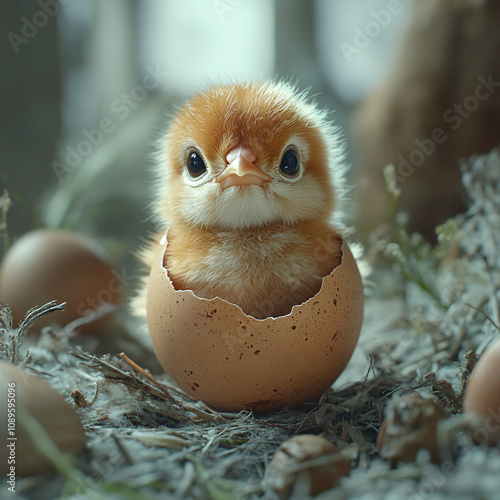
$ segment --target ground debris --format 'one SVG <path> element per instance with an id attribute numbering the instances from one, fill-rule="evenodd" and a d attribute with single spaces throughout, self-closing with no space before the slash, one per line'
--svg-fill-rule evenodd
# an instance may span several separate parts
<path id="1" fill-rule="evenodd" d="M 64 500 L 98 499 L 226 499 L 251 500 L 276 498 L 265 482 L 266 471 L 277 448 L 289 438 L 303 434 L 317 434 L 334 444 L 350 460 L 351 474 L 320 498 L 331 500 L 378 498 L 428 498 L 431 491 L 434 499 L 497 498 L 500 450 L 493 447 L 452 447 L 454 452 L 446 463 L 436 464 L 418 450 L 408 463 L 393 464 L 379 455 L 376 442 L 383 422 L 391 411 L 401 417 L 407 408 L 390 409 L 397 401 L 436 397 L 445 408 L 450 425 L 460 418 L 464 391 L 476 359 L 499 334 L 500 270 L 500 152 L 469 160 L 464 166 L 463 183 L 471 199 L 469 211 L 441 227 L 439 249 L 433 250 L 422 244 L 421 239 L 406 235 L 399 246 L 377 245 L 404 257 L 404 274 L 394 263 L 378 262 L 371 280 L 385 285 L 367 292 L 363 330 L 351 362 L 333 388 L 325 393 L 318 403 L 296 410 L 286 410 L 257 417 L 246 411 L 236 414 L 218 413 L 184 394 L 165 373 L 150 374 L 127 356 L 97 356 L 76 346 L 76 339 L 52 334 L 29 340 L 29 366 L 74 404 L 87 432 L 88 448 L 78 467 L 89 483 L 79 491 L 65 491 Z M 61 479 L 18 480 L 20 494 L 33 499 L 56 498 L 54 488 L 62 492 Z M 0 342 L 5 342 L 12 331 L 0 325 Z M 408 422 L 421 422 L 410 411 Z"/>

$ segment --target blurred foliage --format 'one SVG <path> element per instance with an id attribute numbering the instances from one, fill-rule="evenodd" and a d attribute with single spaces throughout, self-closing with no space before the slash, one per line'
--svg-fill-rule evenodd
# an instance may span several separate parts
<path id="1" fill-rule="evenodd" d="M 387 223 L 372 234 L 372 240 L 371 259 L 381 258 L 382 262 L 391 265 L 400 272 L 405 281 L 413 283 L 428 296 L 442 309 L 447 309 L 450 304 L 450 297 L 444 297 L 442 291 L 442 284 L 438 283 L 439 275 L 439 269 L 447 258 L 453 254 L 457 248 L 457 242 L 460 236 L 458 223 L 455 219 L 451 219 L 436 228 L 437 244 L 433 246 L 424 236 L 418 233 L 409 233 L 407 228 L 408 216 L 403 212 L 398 212 L 396 208 L 401 192 L 397 185 L 395 169 L 393 165 L 387 165 L 384 170 L 386 189 L 389 200 L 389 208 L 387 214 Z"/>

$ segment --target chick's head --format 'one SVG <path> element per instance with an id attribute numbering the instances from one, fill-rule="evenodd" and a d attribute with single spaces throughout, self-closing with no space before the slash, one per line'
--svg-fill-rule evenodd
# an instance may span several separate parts
<path id="1" fill-rule="evenodd" d="M 173 120 L 161 145 L 156 211 L 161 223 L 168 225 L 181 222 L 203 227 L 230 230 L 246 229 L 274 224 L 293 225 L 300 221 L 330 219 L 337 208 L 342 182 L 342 169 L 335 131 L 326 118 L 326 114 L 289 84 L 281 83 L 241 84 L 213 87 L 195 97 L 181 108 Z"/>

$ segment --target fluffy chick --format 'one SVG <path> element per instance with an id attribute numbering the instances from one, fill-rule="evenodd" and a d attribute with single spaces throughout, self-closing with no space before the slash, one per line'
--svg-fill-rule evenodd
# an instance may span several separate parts
<path id="1" fill-rule="evenodd" d="M 289 84 L 271 82 L 215 86 L 199 94 L 181 108 L 171 123 L 161 143 L 160 160 L 157 167 L 155 212 L 160 231 L 143 253 L 143 261 L 149 270 L 161 238 L 168 229 L 168 244 L 165 264 L 175 289 L 192 290 L 197 296 L 210 299 L 219 297 L 237 305 L 247 314 L 257 318 L 287 315 L 294 305 L 304 302 L 320 290 L 323 278 L 339 264 L 341 259 L 341 239 L 336 229 L 335 216 L 339 211 L 343 173 L 336 135 L 324 112 Z M 136 314 L 145 315 L 146 277 L 141 291 L 133 304 Z"/>

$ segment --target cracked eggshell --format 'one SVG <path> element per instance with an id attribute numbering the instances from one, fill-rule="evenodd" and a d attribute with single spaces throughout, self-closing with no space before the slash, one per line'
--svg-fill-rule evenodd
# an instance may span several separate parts
<path id="1" fill-rule="evenodd" d="M 197 297 L 191 290 L 175 290 L 169 278 L 165 263 L 165 241 L 154 258 L 148 284 L 147 313 L 149 330 L 156 355 L 163 368 L 185 392 L 216 410 L 237 412 L 250 407 L 256 414 L 301 406 L 304 402 L 316 402 L 341 374 L 354 351 L 362 324 L 364 299 L 362 282 L 356 262 L 346 243 L 342 244 L 342 262 L 323 281 L 320 291 L 304 303 L 294 306 L 290 314 L 274 318 L 256 319 L 247 315 L 236 305 L 219 298 L 209 300 Z"/>

